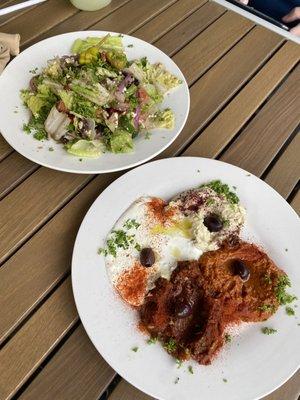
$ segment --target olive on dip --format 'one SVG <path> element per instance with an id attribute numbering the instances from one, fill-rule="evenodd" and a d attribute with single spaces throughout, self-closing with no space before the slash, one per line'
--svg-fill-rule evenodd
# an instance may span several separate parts
<path id="1" fill-rule="evenodd" d="M 154 251 L 150 248 L 143 248 L 140 253 L 140 261 L 143 266 L 149 268 L 147 267 L 151 267 L 155 262 L 155 256 Z"/>
<path id="2" fill-rule="evenodd" d="M 243 281 L 247 281 L 249 279 L 250 275 L 250 271 L 249 269 L 243 261 L 239 259 L 236 259 L 232 261 L 232 264 L 231 264 L 234 275 L 239 275 L 240 277 Z"/>

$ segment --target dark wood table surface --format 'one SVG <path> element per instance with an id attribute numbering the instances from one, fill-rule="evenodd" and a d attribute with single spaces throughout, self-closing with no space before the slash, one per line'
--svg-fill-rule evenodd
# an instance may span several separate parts
<path id="1" fill-rule="evenodd" d="M 184 155 L 216 158 L 239 166 L 262 178 L 279 192 L 299 214 L 300 210 L 300 194 L 298 184 L 300 169 L 300 140 L 299 133 L 300 111 L 300 47 L 213 2 L 204 0 L 112 0 L 111 4 L 102 10 L 90 13 L 77 10 L 66 0 L 49 0 L 45 3 L 0 18 L 0 32 L 21 33 L 21 45 L 23 49 L 44 38 L 71 31 L 84 30 L 108 30 L 130 34 L 152 43 L 173 58 L 183 72 L 190 87 L 191 109 L 187 123 L 180 136 L 159 158 Z M 74 303 L 70 280 L 71 257 L 75 236 L 84 215 L 94 200 L 120 173 L 100 175 L 81 175 L 58 172 L 34 164 L 15 152 L 0 135 L 0 395 L 0 399 L 53 400 L 152 400 L 116 375 L 115 371 L 102 359 L 89 340 L 79 319 Z M 297 400 L 300 388 L 300 372 L 264 400 Z M 19 2 L 14 0 L 0 2 L 1 7 Z"/>

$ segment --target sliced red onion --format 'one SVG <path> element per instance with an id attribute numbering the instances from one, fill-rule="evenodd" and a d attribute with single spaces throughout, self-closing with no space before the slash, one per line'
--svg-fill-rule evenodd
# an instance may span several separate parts
<path id="1" fill-rule="evenodd" d="M 117 88 L 117 92 L 123 92 L 126 86 L 130 84 L 134 81 L 134 79 L 133 75 L 129 74 L 127 74 L 125 78 L 121 81 Z"/>
<path id="2" fill-rule="evenodd" d="M 141 107 L 139 106 L 138 105 L 135 112 L 134 121 L 134 126 L 137 131 L 139 127 L 139 122 L 141 111 Z"/>

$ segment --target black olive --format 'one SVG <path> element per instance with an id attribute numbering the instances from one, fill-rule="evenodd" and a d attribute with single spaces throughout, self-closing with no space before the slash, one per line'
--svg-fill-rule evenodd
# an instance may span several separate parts
<path id="1" fill-rule="evenodd" d="M 151 267 L 155 262 L 155 255 L 152 249 L 150 248 L 143 248 L 140 253 L 140 261 L 143 266 L 147 267 Z"/>
<path id="2" fill-rule="evenodd" d="M 250 271 L 244 262 L 239 259 L 235 259 L 237 260 L 233 260 L 231 265 L 233 270 L 234 275 L 239 275 L 243 281 L 247 281 L 249 279 L 250 275 Z"/>
<path id="3" fill-rule="evenodd" d="M 216 232 L 220 231 L 223 227 L 223 223 L 220 217 L 216 214 L 213 213 L 208 215 L 204 218 L 204 224 L 210 232 Z"/>
<path id="4" fill-rule="evenodd" d="M 176 317 L 181 318 L 185 318 L 191 315 L 192 311 L 192 307 L 190 303 L 181 301 L 174 303 L 174 313 Z"/>

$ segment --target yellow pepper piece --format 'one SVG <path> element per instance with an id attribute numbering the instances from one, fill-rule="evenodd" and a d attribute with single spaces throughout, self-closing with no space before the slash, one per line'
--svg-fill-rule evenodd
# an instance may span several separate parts
<path id="1" fill-rule="evenodd" d="M 87 64 L 92 63 L 92 62 L 97 60 L 99 54 L 99 50 L 98 48 L 94 46 L 95 47 L 91 47 L 85 51 L 80 54 L 79 59 L 79 63 L 82 64 Z"/>

